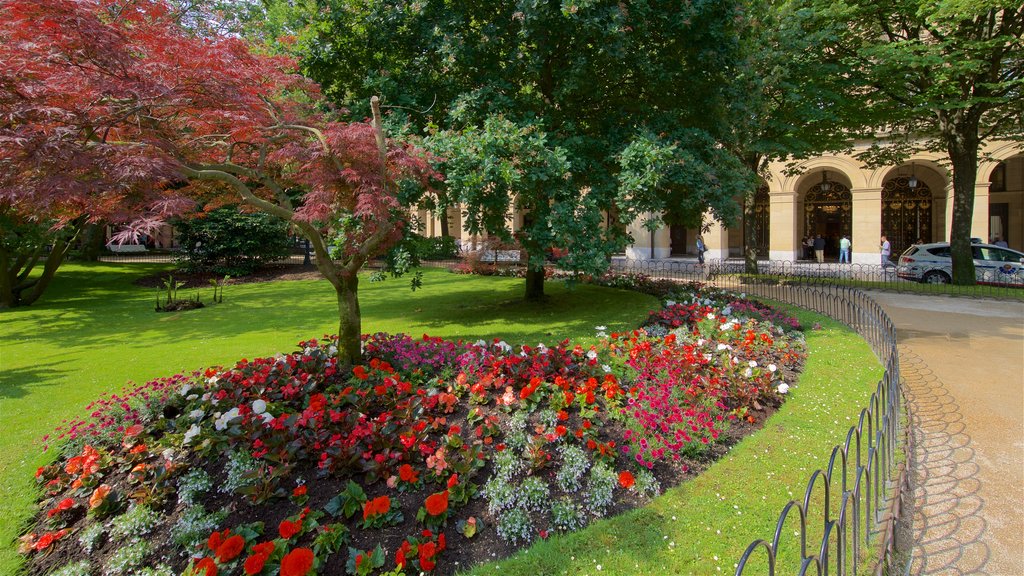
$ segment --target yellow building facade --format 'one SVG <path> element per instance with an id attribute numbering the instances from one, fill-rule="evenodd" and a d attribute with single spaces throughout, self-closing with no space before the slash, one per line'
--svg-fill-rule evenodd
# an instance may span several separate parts
<path id="1" fill-rule="evenodd" d="M 707 248 L 706 258 L 742 257 L 744 244 L 756 245 L 760 258 L 791 261 L 805 258 L 804 239 L 820 235 L 826 240 L 826 258 L 837 258 L 839 239 L 845 234 L 852 242 L 853 263 L 878 264 L 880 236 L 884 235 L 890 240 L 894 257 L 913 243 L 949 241 L 953 201 L 952 175 L 946 155 L 918 153 L 901 165 L 867 169 L 852 154 L 818 156 L 789 166 L 785 163 L 772 164 L 768 180 L 756 196 L 753 211 L 757 232 L 754 238 L 745 238 L 742 222 L 730 228 L 710 219 L 704 225 L 710 227 L 703 235 Z M 987 242 L 1000 238 L 1012 248 L 1024 251 L 1024 147 L 1017 142 L 992 142 L 983 149 L 976 180 L 972 236 Z M 625 251 L 628 258 L 642 259 L 695 256 L 697 231 L 674 226 L 663 227 L 653 233 L 636 224 L 630 230 L 636 242 Z M 862 149 L 870 145 L 866 141 L 857 146 Z"/>

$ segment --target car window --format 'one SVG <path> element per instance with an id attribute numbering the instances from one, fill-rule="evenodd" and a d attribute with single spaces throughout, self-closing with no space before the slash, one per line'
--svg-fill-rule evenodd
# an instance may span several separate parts
<path id="1" fill-rule="evenodd" d="M 995 262 L 1015 261 L 1013 260 L 1008 260 L 1007 257 L 1010 253 L 996 248 L 981 247 L 973 246 L 974 255 L 974 259 Z"/>
<path id="2" fill-rule="evenodd" d="M 928 249 L 927 252 L 935 256 L 944 257 L 950 257 L 950 249 L 947 245 L 942 247 L 936 247 Z"/>
<path id="3" fill-rule="evenodd" d="M 1019 254 L 1006 250 L 998 249 L 991 249 L 992 251 L 999 261 L 1006 262 L 1010 262 L 1019 263 L 1021 258 Z"/>

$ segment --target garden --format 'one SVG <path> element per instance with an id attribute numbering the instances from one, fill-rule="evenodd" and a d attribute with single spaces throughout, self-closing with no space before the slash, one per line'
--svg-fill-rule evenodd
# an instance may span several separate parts
<path id="1" fill-rule="evenodd" d="M 634 328 L 654 302 L 634 292 L 578 285 L 570 294 L 625 295 L 635 319 L 596 324 L 572 341 L 541 337 L 548 344 L 513 345 L 500 338 L 407 336 L 399 329 L 364 337 L 365 364 L 339 369 L 330 337 L 303 341 L 290 353 L 239 361 L 164 378 L 108 395 L 91 405 L 86 419 L 65 423 L 49 441 L 62 458 L 36 471 L 41 494 L 36 521 L 19 541 L 30 574 L 219 573 L 223 574 L 386 573 L 450 573 L 521 551 L 506 568 L 558 539 L 570 550 L 573 536 L 613 526 L 627 509 L 642 514 L 673 500 L 658 495 L 702 473 L 786 399 L 806 358 L 805 336 L 789 313 L 706 288 L 656 289 L 668 305 L 649 314 L 642 328 Z M 447 292 L 466 282 L 486 282 L 498 289 L 507 279 L 452 276 L 444 271 L 428 271 L 428 282 Z M 644 279 L 619 277 L 605 283 L 645 289 Z M 179 313 L 180 320 L 197 322 L 209 309 Z M 279 282 L 262 287 L 298 288 L 301 282 Z M 548 560 L 542 572 L 562 563 Z"/>

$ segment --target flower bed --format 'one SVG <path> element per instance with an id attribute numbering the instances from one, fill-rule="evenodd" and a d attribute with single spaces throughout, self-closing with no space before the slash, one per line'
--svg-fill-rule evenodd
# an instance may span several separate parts
<path id="1" fill-rule="evenodd" d="M 725 293 L 695 287 L 676 289 L 666 310 L 654 313 L 644 328 L 624 334 L 599 334 L 600 342 L 588 349 L 568 343 L 514 347 L 500 341 L 470 343 L 380 334 L 365 337 L 366 364 L 347 369 L 336 366 L 332 338 L 302 342 L 294 353 L 237 362 L 235 366 L 153 381 L 127 394 L 97 401 L 87 421 L 67 424 L 56 437 L 67 457 L 36 472 L 44 494 L 34 529 L 20 540 L 31 574 L 179 574 L 187 567 L 199 574 L 309 574 L 454 573 L 458 568 L 506 555 L 538 538 L 585 527 L 592 520 L 644 504 L 661 491 L 700 471 L 780 404 L 804 358 L 802 335 L 778 312 Z"/>

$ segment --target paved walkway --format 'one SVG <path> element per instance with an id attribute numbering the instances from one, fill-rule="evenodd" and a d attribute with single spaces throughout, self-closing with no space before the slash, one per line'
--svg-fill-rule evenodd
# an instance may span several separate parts
<path id="1" fill-rule="evenodd" d="M 977 574 L 1024 576 L 1024 303 L 875 292 L 871 295 L 879 302 L 897 325 L 903 375 L 912 412 L 916 448 L 911 475 L 915 487 L 911 575 L 956 575 Z"/>

